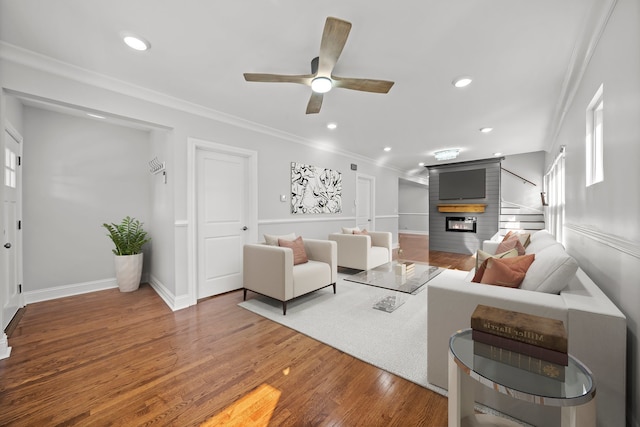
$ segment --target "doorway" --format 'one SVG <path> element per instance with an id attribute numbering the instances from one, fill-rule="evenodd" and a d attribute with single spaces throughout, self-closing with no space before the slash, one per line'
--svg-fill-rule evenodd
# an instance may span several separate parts
<path id="1" fill-rule="evenodd" d="M 356 193 L 356 226 L 361 229 L 366 229 L 370 231 L 375 230 L 375 179 L 374 177 L 362 174 L 357 174 Z"/>

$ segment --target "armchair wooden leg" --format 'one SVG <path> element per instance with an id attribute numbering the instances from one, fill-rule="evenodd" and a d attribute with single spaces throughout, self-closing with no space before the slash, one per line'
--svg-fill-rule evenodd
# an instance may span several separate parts
<path id="1" fill-rule="evenodd" d="M 283 315 L 286 315 L 286 310 L 287 302 L 285 301 L 283 301 Z"/>
<path id="2" fill-rule="evenodd" d="M 333 291 L 335 295 L 336 293 L 336 283 L 333 283 L 332 285 L 333 287 Z"/>
<path id="3" fill-rule="evenodd" d="M 246 301 L 247 291 L 247 290 L 245 287 L 243 290 L 243 300 Z"/>

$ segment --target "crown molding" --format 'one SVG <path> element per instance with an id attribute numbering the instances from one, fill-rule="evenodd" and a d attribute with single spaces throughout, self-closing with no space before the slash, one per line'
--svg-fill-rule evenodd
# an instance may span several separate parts
<path id="1" fill-rule="evenodd" d="M 1 59 L 78 82 L 135 98 L 148 102 L 227 124 L 240 128 L 299 144 L 355 159 L 400 173 L 404 173 L 404 171 L 384 164 L 371 158 L 347 151 L 323 145 L 296 135 L 225 113 L 179 98 L 133 84 L 93 71 L 76 66 L 20 47 L 0 40 L 0 59 Z M 168 128 L 174 128 L 169 123 Z"/>
<path id="2" fill-rule="evenodd" d="M 638 259 L 640 259 L 640 246 L 638 243 L 623 239 L 608 233 L 605 233 L 590 226 L 568 223 L 570 224 L 565 224 L 565 228 L 576 233 L 614 249 L 620 252 L 625 253 Z"/>
<path id="3" fill-rule="evenodd" d="M 590 61 L 603 34 L 617 3 L 617 0 L 603 0 L 594 3 L 586 18 L 579 37 L 575 44 L 563 82 L 559 97 L 557 102 L 547 136 L 547 151 L 551 152 L 555 144 L 567 113 L 572 104 Z"/>

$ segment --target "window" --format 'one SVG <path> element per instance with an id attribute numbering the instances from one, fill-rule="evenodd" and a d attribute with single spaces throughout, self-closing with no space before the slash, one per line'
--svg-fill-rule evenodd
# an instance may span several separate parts
<path id="1" fill-rule="evenodd" d="M 5 186 L 12 188 L 16 188 L 16 168 L 17 158 L 16 153 L 9 149 L 10 148 L 5 148 Z"/>
<path id="2" fill-rule="evenodd" d="M 586 116 L 586 185 L 590 186 L 604 180 L 604 175 L 603 146 L 604 142 L 603 119 L 604 113 L 603 90 L 603 86 L 601 85 L 592 100 L 587 109 Z"/>
<path id="3" fill-rule="evenodd" d="M 562 146 L 558 155 L 544 177 L 543 185 L 548 197 L 548 205 L 546 215 L 548 231 L 555 236 L 557 241 L 564 244 L 564 237 L 563 233 L 565 214 L 565 147 Z"/>

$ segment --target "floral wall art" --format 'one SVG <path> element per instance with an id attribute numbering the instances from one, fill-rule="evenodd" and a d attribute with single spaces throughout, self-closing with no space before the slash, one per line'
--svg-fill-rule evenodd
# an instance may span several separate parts
<path id="1" fill-rule="evenodd" d="M 336 170 L 326 169 L 306 164 L 291 162 L 291 213 L 296 214 L 342 213 L 342 174 Z"/>

